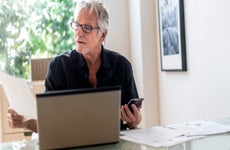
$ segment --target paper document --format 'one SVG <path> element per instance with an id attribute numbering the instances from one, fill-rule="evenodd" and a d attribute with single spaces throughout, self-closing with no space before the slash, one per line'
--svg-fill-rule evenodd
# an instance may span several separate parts
<path id="1" fill-rule="evenodd" d="M 27 119 L 37 119 L 36 110 L 36 103 L 35 99 L 30 90 L 25 80 L 20 79 L 6 74 L 2 72 L 0 72 L 0 82 L 2 82 L 2 85 L 7 98 L 10 105 L 17 113 L 24 116 L 26 120 Z"/>
<path id="2" fill-rule="evenodd" d="M 225 133 L 230 131 L 230 126 L 221 124 L 216 122 L 210 121 L 191 121 L 193 122 L 180 123 L 166 126 L 169 128 L 175 129 L 183 131 L 185 131 L 187 136 L 203 136 L 215 134 Z"/>
<path id="3" fill-rule="evenodd" d="M 122 131 L 120 137 L 121 139 L 133 142 L 147 145 L 155 147 L 167 147 L 193 139 L 198 137 L 188 137 L 184 136 L 186 132 L 172 129 L 164 127 L 159 126 L 155 126 L 155 127 L 139 129 L 132 130 L 126 131 Z"/>
<path id="4" fill-rule="evenodd" d="M 230 132 L 230 126 L 228 125 L 221 124 L 213 121 L 193 121 L 191 122 L 181 123 L 170 125 L 164 126 L 166 127 L 157 126 L 149 128 L 138 129 L 120 132 L 121 134 L 120 138 L 124 140 L 125 140 L 141 144 L 143 144 L 155 147 L 168 147 L 181 143 L 189 141 L 195 139 L 203 138 L 209 135 L 218 134 L 229 132 Z"/>

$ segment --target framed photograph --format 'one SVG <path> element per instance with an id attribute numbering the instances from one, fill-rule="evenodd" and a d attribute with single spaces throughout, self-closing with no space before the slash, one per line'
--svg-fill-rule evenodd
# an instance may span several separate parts
<path id="1" fill-rule="evenodd" d="M 158 0 L 159 22 L 160 38 L 161 60 L 161 70 L 164 71 L 185 71 L 187 70 L 186 57 L 186 51 L 185 34 L 184 13 L 183 0 Z"/>

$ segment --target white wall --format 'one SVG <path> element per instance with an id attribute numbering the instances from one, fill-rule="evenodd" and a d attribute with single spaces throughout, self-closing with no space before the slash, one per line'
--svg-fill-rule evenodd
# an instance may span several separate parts
<path id="1" fill-rule="evenodd" d="M 130 12 L 130 23 L 131 47 L 132 61 L 134 69 L 134 73 L 136 76 L 140 96 L 145 98 L 143 106 L 143 119 L 142 124 L 145 128 L 154 125 L 159 125 L 159 119 L 158 88 L 158 84 L 157 69 L 158 71 L 157 62 L 157 55 L 156 32 L 156 18 L 154 17 L 155 13 L 154 9 L 155 3 L 154 1 L 144 0 L 129 0 Z"/>
<path id="2" fill-rule="evenodd" d="M 158 98 L 157 65 L 157 48 L 155 32 L 156 28 L 155 24 L 156 21 L 154 17 L 154 1 L 144 0 L 103 0 L 109 9 L 110 17 L 110 23 L 109 32 L 106 40 L 105 47 L 119 52 L 128 58 L 131 62 L 133 67 L 134 74 L 140 98 L 144 96 L 145 100 L 142 111 L 143 115 L 143 120 L 141 126 L 150 126 L 154 125 L 159 124 L 158 105 Z"/>
<path id="3" fill-rule="evenodd" d="M 128 58 L 128 59 L 132 59 L 130 57 L 130 41 L 129 22 L 129 10 L 128 1 L 126 0 L 115 0 L 117 1 L 111 0 L 104 0 L 105 3 L 109 11 L 109 29 L 107 37 L 105 43 L 105 47 L 109 49 L 114 50 L 122 54 Z"/>
<path id="4" fill-rule="evenodd" d="M 230 54 L 230 24 L 230 0 L 208 0 L 194 1 L 184 0 L 186 38 L 187 67 L 189 71 L 183 72 L 162 72 L 160 69 L 160 55 L 158 33 L 157 0 L 104 0 L 110 9 L 110 29 L 106 45 L 109 48 L 117 50 L 127 57 L 132 63 L 139 93 L 145 100 L 143 110 L 143 120 L 142 125 L 146 127 L 159 124 L 172 124 L 172 123 L 203 119 L 212 119 L 226 117 L 230 117 L 230 111 L 228 107 L 230 106 L 230 59 L 228 58 Z"/>
<path id="5" fill-rule="evenodd" d="M 230 91 L 229 93 L 230 85 L 230 61 L 229 57 L 230 53 L 230 44 L 229 46 L 230 38 L 230 0 L 209 0 L 194 1 L 184 0 L 186 36 L 186 45 L 188 72 L 159 72 L 160 86 L 160 104 L 161 124 L 168 124 L 192 120 L 205 119 L 213 119 L 225 117 L 230 117 Z"/>

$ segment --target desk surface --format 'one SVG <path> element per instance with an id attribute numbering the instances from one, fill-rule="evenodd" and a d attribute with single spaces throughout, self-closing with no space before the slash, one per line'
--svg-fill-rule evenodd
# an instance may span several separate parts
<path id="1" fill-rule="evenodd" d="M 139 144 L 134 143 L 121 140 L 118 143 L 91 147 L 77 148 L 74 149 L 94 150 L 134 150 L 132 149 L 139 150 L 230 150 L 230 134 L 219 134 L 221 135 L 216 135 L 210 136 L 200 139 L 198 139 L 191 141 L 183 143 L 170 147 L 164 147 L 158 148 L 150 147 L 145 145 Z M 38 141 L 34 140 L 30 141 L 23 140 L 25 141 L 12 142 L 8 143 L 0 143 L 0 150 L 15 150 L 13 149 L 22 150 L 20 149 L 27 150 L 39 150 Z"/>
<path id="2" fill-rule="evenodd" d="M 230 150 L 230 132 L 227 132 L 227 133 L 212 135 L 207 136 L 199 139 L 196 139 L 178 144 L 170 147 L 161 147 L 159 148 L 155 147 L 151 147 L 143 144 L 139 144 L 122 140 L 115 144 L 111 144 L 96 146 L 87 147 L 79 148 L 75 148 L 72 150 L 76 149 L 93 150 Z M 22 140 L 24 141 L 20 141 L 5 143 L 0 143 L 0 150 L 39 150 L 38 140 Z M 230 125 L 230 118 L 226 119 L 215 120 L 221 124 Z"/>

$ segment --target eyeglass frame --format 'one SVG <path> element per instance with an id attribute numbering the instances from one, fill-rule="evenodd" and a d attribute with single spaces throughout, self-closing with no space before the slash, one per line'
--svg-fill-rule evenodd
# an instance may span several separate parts
<path id="1" fill-rule="evenodd" d="M 93 31 L 91 30 L 100 29 L 100 27 L 93 27 L 90 25 L 85 24 L 81 24 L 77 22 L 71 22 L 70 25 L 73 30 L 78 30 L 80 26 L 82 30 L 84 33 L 90 33 Z M 73 24 L 75 24 L 79 27 L 77 28 L 73 28 Z M 88 30 L 84 28 L 87 27 L 89 28 L 89 32 L 87 31 L 85 30 Z"/>

